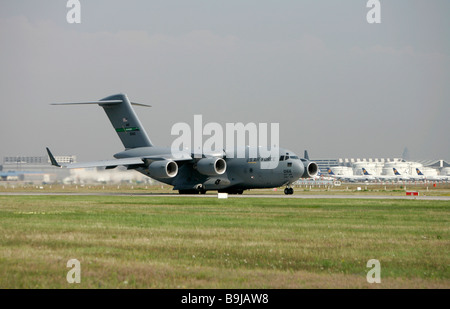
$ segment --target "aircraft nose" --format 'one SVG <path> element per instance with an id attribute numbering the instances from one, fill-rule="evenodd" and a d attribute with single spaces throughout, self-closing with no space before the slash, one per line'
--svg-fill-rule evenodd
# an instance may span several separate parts
<path id="1" fill-rule="evenodd" d="M 300 161 L 294 161 L 292 167 L 292 173 L 295 180 L 299 179 L 303 174 L 305 169 L 303 163 Z"/>

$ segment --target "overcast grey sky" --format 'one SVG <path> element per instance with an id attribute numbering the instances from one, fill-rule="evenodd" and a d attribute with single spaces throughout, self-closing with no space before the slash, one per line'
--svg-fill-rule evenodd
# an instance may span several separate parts
<path id="1" fill-rule="evenodd" d="M 316 158 L 354 157 L 361 158 L 400 157 L 406 145 L 413 159 L 450 159 L 449 122 L 450 104 L 450 1 L 381 0 L 381 24 L 367 24 L 367 0 L 285 0 L 147 1 L 81 0 L 81 24 L 67 24 L 66 0 L 0 0 L 0 158 L 9 155 L 44 155 L 48 145 L 56 155 L 75 154 L 81 160 L 107 159 L 124 149 L 102 109 L 96 106 L 71 107 L 49 106 L 51 102 L 98 100 L 112 94 L 123 92 L 133 101 L 153 105 L 151 109 L 136 107 L 138 115 L 153 142 L 162 146 L 170 146 L 175 137 L 169 133 L 176 122 L 193 124 L 194 114 L 202 114 L 204 122 L 280 123 L 280 145 L 301 154 L 305 148 Z"/>

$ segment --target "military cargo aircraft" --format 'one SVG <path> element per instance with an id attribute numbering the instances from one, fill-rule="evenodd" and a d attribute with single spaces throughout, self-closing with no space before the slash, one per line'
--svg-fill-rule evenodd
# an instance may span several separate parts
<path id="1" fill-rule="evenodd" d="M 318 172 L 317 164 L 306 159 L 302 159 L 290 150 L 280 148 L 276 158 L 264 157 L 259 149 L 253 151 L 247 146 L 244 152 L 246 156 L 236 157 L 237 150 L 224 150 L 219 153 L 204 153 L 199 157 L 190 152 L 174 155 L 171 148 L 156 147 L 151 141 L 134 111 L 131 105 L 144 106 L 149 106 L 131 102 L 125 94 L 117 94 L 105 98 L 99 101 L 93 101 L 77 103 L 55 103 L 51 105 L 97 104 L 103 108 L 115 130 L 122 142 L 125 150 L 113 155 L 115 159 L 109 160 L 61 165 L 56 161 L 51 151 L 46 148 L 52 165 L 71 169 L 78 168 L 103 167 L 107 169 L 123 166 L 137 171 L 160 182 L 173 186 L 173 190 L 178 190 L 180 194 L 203 194 L 210 190 L 232 194 L 242 194 L 245 190 L 261 188 L 272 188 L 286 186 L 284 194 L 293 194 L 294 190 L 290 185 L 300 178 L 308 178 L 316 176 Z M 262 168 L 263 162 L 278 160 L 276 168 Z"/>

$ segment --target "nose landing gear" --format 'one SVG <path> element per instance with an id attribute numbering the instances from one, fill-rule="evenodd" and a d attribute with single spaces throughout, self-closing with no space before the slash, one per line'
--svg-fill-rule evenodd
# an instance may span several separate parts
<path id="1" fill-rule="evenodd" d="M 293 188 L 289 187 L 286 187 L 284 190 L 284 194 L 287 195 L 292 195 L 294 192 Z"/>

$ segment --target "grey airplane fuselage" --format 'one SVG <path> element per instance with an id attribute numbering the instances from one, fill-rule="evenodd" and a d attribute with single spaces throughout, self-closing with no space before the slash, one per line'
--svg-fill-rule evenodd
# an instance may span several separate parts
<path id="1" fill-rule="evenodd" d="M 318 172 L 317 164 L 309 161 L 309 157 L 305 150 L 305 158 L 301 159 L 291 151 L 281 148 L 266 149 L 262 147 L 237 147 L 232 150 L 221 150 L 217 153 L 194 153 L 155 146 L 151 141 L 133 109 L 132 105 L 143 106 L 149 106 L 141 103 L 131 102 L 125 94 L 116 94 L 97 101 L 58 103 L 52 105 L 98 105 L 103 108 L 115 131 L 122 142 L 125 150 L 114 155 L 115 159 L 62 165 L 58 163 L 48 147 L 47 151 L 52 165 L 59 167 L 74 168 L 83 168 L 102 167 L 110 169 L 120 166 L 126 166 L 129 170 L 133 169 L 149 177 L 172 186 L 181 193 L 197 194 L 212 190 L 241 194 L 244 190 L 259 188 L 273 188 L 285 186 L 285 194 L 293 194 L 293 189 L 289 186 L 298 179 L 303 178 L 315 177 Z"/>
<path id="2" fill-rule="evenodd" d="M 177 175 L 172 178 L 159 178 L 152 175 L 147 167 L 136 167 L 137 171 L 145 175 L 161 182 L 174 186 L 173 190 L 202 190 L 206 191 L 210 190 L 227 191 L 263 188 L 271 188 L 289 185 L 300 178 L 305 172 L 306 167 L 300 159 L 291 151 L 280 148 L 277 158 L 271 158 L 268 160 L 277 161 L 274 168 L 267 168 L 267 166 L 262 167 L 262 162 L 268 158 L 261 158 L 261 156 L 251 157 L 248 147 L 245 152 L 245 157 L 239 158 L 234 151 L 232 158 L 230 152 L 225 152 L 216 155 L 226 161 L 226 171 L 221 175 L 210 176 L 199 173 L 195 168 L 196 160 L 191 160 L 182 162 L 178 162 L 179 169 Z M 114 155 L 118 159 L 140 156 L 145 157 L 151 156 L 172 157 L 171 148 L 166 148 L 153 146 L 151 147 L 142 147 L 123 151 Z"/>

